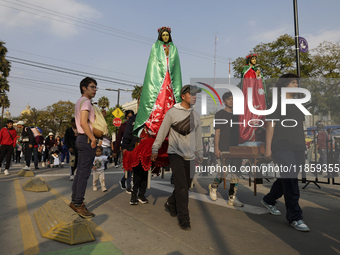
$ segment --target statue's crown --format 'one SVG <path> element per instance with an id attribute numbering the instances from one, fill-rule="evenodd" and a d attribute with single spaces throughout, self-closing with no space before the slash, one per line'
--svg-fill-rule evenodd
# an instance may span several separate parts
<path id="1" fill-rule="evenodd" d="M 162 27 L 158 29 L 158 33 L 160 33 L 160 31 L 165 30 L 167 30 L 170 34 L 171 32 L 171 28 L 169 27 Z"/>

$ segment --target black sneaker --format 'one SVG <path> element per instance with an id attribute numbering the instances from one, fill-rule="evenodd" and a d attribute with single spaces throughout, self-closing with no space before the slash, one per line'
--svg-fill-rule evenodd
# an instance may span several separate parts
<path id="1" fill-rule="evenodd" d="M 190 222 L 189 219 L 178 219 L 178 224 L 182 230 L 189 231 L 191 230 Z"/>
<path id="2" fill-rule="evenodd" d="M 138 201 L 136 193 L 135 195 L 133 194 L 132 194 L 130 202 L 130 205 L 138 205 Z"/>
<path id="3" fill-rule="evenodd" d="M 138 196 L 138 201 L 142 203 L 143 204 L 149 203 L 148 198 L 147 200 L 144 194 L 141 195 L 140 193 Z"/>
<path id="4" fill-rule="evenodd" d="M 176 208 L 169 205 L 167 201 L 164 205 L 164 206 L 167 212 L 168 211 L 170 214 L 170 216 L 175 217 L 177 216 L 177 212 Z"/>
<path id="5" fill-rule="evenodd" d="M 126 187 L 125 182 L 123 182 L 119 181 L 120 186 L 122 190 L 126 190 Z"/>
<path id="6" fill-rule="evenodd" d="M 126 191 L 126 193 L 131 194 L 132 194 L 132 189 L 131 188 L 127 188 Z"/>

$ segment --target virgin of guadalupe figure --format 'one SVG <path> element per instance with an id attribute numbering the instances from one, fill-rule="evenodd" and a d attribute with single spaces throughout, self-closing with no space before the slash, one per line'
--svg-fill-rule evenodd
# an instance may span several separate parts
<path id="1" fill-rule="evenodd" d="M 151 148 L 167 111 L 175 104 L 181 102 L 180 92 L 182 85 L 181 71 L 179 57 L 177 49 L 171 40 L 171 27 L 162 27 L 158 29 L 158 39 L 153 45 L 150 54 L 144 80 L 138 112 L 132 134 L 142 139 L 139 145 L 133 151 L 124 153 L 124 169 L 129 170 L 141 162 L 145 170 L 149 169 L 151 165 L 150 157 L 151 155 Z M 167 141 L 165 141 L 159 153 L 159 160 L 155 161 L 161 165 L 169 164 L 166 153 L 167 147 Z M 160 154 L 163 150 L 165 154 Z"/>
<path id="2" fill-rule="evenodd" d="M 253 107 L 257 110 L 266 110 L 266 87 L 260 69 L 256 65 L 258 54 L 251 54 L 246 57 L 246 66 L 243 68 L 241 78 L 241 88 L 244 95 L 244 108 L 245 110 L 244 115 L 239 115 L 239 122 L 244 123 L 239 125 L 239 143 L 241 144 L 250 141 L 255 141 L 255 134 L 256 126 L 261 126 L 265 116 L 261 116 L 253 113 L 249 111 L 248 104 L 248 96 L 252 96 Z M 250 86 L 252 89 L 252 95 L 248 95 L 248 89 Z"/>
<path id="3" fill-rule="evenodd" d="M 144 80 L 140 103 L 133 132 L 135 136 L 141 137 L 143 129 L 149 137 L 156 137 L 161 124 L 167 111 L 176 103 L 181 102 L 180 93 L 182 82 L 180 64 L 178 52 L 176 46 L 173 44 L 171 36 L 171 29 L 168 27 L 162 27 L 158 29 L 158 40 L 153 44 L 150 55 Z"/>

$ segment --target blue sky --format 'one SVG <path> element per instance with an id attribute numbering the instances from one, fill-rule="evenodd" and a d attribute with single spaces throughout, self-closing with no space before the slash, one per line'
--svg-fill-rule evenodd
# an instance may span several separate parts
<path id="1" fill-rule="evenodd" d="M 0 40 L 4 41 L 9 51 L 8 56 L 93 74 L 110 77 L 126 81 L 130 84 L 142 84 L 151 47 L 157 38 L 157 29 L 162 26 L 170 26 L 172 30 L 172 40 L 178 48 L 181 63 L 183 84 L 188 84 L 191 78 L 211 78 L 214 74 L 214 51 L 215 33 L 218 32 L 217 51 L 216 77 L 228 77 L 228 58 L 234 59 L 247 54 L 256 44 L 271 42 L 281 35 L 287 33 L 294 36 L 293 1 L 271 1 L 267 0 L 255 1 L 183 1 L 122 1 L 36 0 L 0 0 Z M 9 96 L 11 103 L 10 111 L 13 116 L 18 116 L 28 103 L 33 107 L 41 109 L 60 100 L 68 100 L 75 102 L 80 96 L 78 87 L 81 77 L 20 64 L 13 62 L 9 80 L 10 84 Z M 340 41 L 340 29 L 338 23 L 338 12 L 340 8 L 340 1 L 336 0 L 319 1 L 313 0 L 298 0 L 299 22 L 300 35 L 307 39 L 311 49 L 323 41 Z M 105 88 L 121 89 L 132 89 L 132 87 L 98 80 L 99 90 L 95 99 L 105 95 L 109 98 L 111 105 L 117 104 L 117 92 L 105 91 Z M 121 92 L 120 104 L 131 101 L 131 92 Z M 82 19 L 82 23 L 76 22 L 73 18 Z"/>

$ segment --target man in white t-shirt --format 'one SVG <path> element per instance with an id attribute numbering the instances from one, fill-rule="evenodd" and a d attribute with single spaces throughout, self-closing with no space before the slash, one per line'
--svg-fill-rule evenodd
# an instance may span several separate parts
<path id="1" fill-rule="evenodd" d="M 95 119 L 94 109 L 90 100 L 96 95 L 97 87 L 97 82 L 93 78 L 87 77 L 80 82 L 80 90 L 82 95 L 75 105 L 75 119 L 78 135 L 76 141 L 76 146 L 78 149 L 78 165 L 72 188 L 72 202 L 70 203 L 70 207 L 81 216 L 85 218 L 95 217 L 93 213 L 89 212 L 83 203 L 88 179 L 91 173 L 96 150 L 97 141 L 93 133 L 92 127 L 89 124 L 89 122 L 93 123 Z"/>

